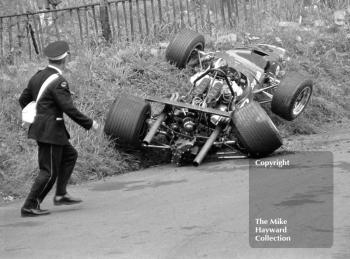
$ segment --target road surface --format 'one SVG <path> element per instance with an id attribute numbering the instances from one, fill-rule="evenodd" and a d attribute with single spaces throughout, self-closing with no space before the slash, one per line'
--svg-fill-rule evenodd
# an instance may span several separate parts
<path id="1" fill-rule="evenodd" d="M 249 242 L 249 178 L 248 161 L 244 159 L 205 163 L 199 167 L 184 167 L 178 168 L 171 165 L 162 166 L 109 178 L 101 181 L 70 187 L 70 194 L 83 198 L 84 203 L 73 206 L 53 206 L 51 193 L 41 206 L 50 210 L 52 215 L 34 218 L 21 218 L 19 212 L 23 201 L 17 201 L 0 207 L 0 258 L 170 258 L 340 258 L 350 258 L 350 140 L 349 129 L 342 129 L 335 134 L 328 133 L 312 136 L 298 137 L 287 143 L 286 148 L 290 150 L 328 150 L 333 152 L 334 160 L 334 236 L 332 248 L 251 248 Z M 286 200 L 292 192 L 299 193 L 297 185 L 295 190 L 290 190 L 288 194 L 280 196 L 280 200 Z"/>

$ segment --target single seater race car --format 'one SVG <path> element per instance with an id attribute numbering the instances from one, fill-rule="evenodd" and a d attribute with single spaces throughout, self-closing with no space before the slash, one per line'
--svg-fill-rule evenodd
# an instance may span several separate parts
<path id="1" fill-rule="evenodd" d="M 180 69 L 190 65 L 196 71 L 190 79 L 191 87 L 185 96 L 174 92 L 170 98 L 152 97 L 142 98 L 125 94 L 118 96 L 113 103 L 107 115 L 104 132 L 119 144 L 125 146 L 166 149 L 171 151 L 173 164 L 181 165 L 191 162 L 196 166 L 200 165 L 209 151 L 217 152 L 219 158 L 250 157 L 263 157 L 269 155 L 282 145 L 282 139 L 278 130 L 270 118 L 260 104 L 270 102 L 272 111 L 287 120 L 292 120 L 301 114 L 309 101 L 312 91 L 312 81 L 301 74 L 295 73 L 285 74 L 285 68 L 287 59 L 285 50 L 276 46 L 260 44 L 251 48 L 237 48 L 222 52 L 204 52 L 204 37 L 200 34 L 190 30 L 184 30 L 175 36 L 168 46 L 166 52 L 166 59 Z M 151 113 L 151 103 L 157 103 L 162 105 L 161 112 Z"/>

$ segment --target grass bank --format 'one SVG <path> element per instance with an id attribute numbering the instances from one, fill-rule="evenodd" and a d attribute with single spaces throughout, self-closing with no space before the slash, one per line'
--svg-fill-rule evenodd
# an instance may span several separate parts
<path id="1" fill-rule="evenodd" d="M 71 90 L 75 92 L 74 100 L 78 108 L 86 114 L 94 118 L 102 125 L 109 106 L 120 92 L 126 92 L 140 96 L 148 95 L 163 96 L 173 91 L 184 92 L 189 88 L 188 78 L 190 71 L 177 69 L 165 62 L 164 55 L 160 55 L 153 45 L 135 43 L 127 46 L 120 46 L 85 48 L 77 55 L 69 65 L 69 72 L 66 77 L 70 85 Z M 260 38 L 256 42 L 276 44 L 288 49 L 292 59 L 289 70 L 305 70 L 313 79 L 315 83 L 311 104 L 300 118 L 292 122 L 283 121 L 276 116 L 271 115 L 284 136 L 296 134 L 310 134 L 320 132 L 325 124 L 336 124 L 350 118 L 349 90 L 348 83 L 350 79 L 350 48 L 347 29 L 312 28 L 272 28 L 255 35 Z M 40 68 L 46 65 L 45 60 L 35 62 L 18 64 L 14 66 L 1 67 L 0 82 L 0 151 L 0 197 L 20 197 L 27 193 L 37 172 L 37 150 L 35 142 L 27 139 L 27 130 L 21 126 L 18 98 L 30 77 Z M 80 154 L 71 183 L 79 183 L 142 168 L 153 163 L 149 158 L 138 154 L 129 154 L 115 149 L 102 133 L 87 132 L 67 119 L 68 129 L 73 137 L 71 141 Z M 207 37 L 208 48 L 231 48 L 232 44 L 217 44 L 213 38 Z M 238 35 L 238 44 L 247 43 L 247 36 L 242 33 Z"/>

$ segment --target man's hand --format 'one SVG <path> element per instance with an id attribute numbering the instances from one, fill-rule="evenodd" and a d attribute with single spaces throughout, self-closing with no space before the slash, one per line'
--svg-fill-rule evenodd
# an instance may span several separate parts
<path id="1" fill-rule="evenodd" d="M 100 126 L 94 119 L 93 124 L 92 126 L 93 130 L 97 131 L 99 128 Z"/>

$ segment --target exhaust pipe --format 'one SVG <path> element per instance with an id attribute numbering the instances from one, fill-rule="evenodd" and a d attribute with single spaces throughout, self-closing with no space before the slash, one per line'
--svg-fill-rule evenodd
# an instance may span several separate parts
<path id="1" fill-rule="evenodd" d="M 149 131 L 143 140 L 143 144 L 148 145 L 150 144 L 153 138 L 157 132 L 159 128 L 162 123 L 166 118 L 166 113 L 161 113 L 157 119 L 151 127 Z"/>
<path id="2" fill-rule="evenodd" d="M 215 130 L 212 133 L 196 157 L 193 161 L 193 165 L 195 166 L 199 166 L 215 141 L 222 130 L 220 126 L 216 126 Z"/>

